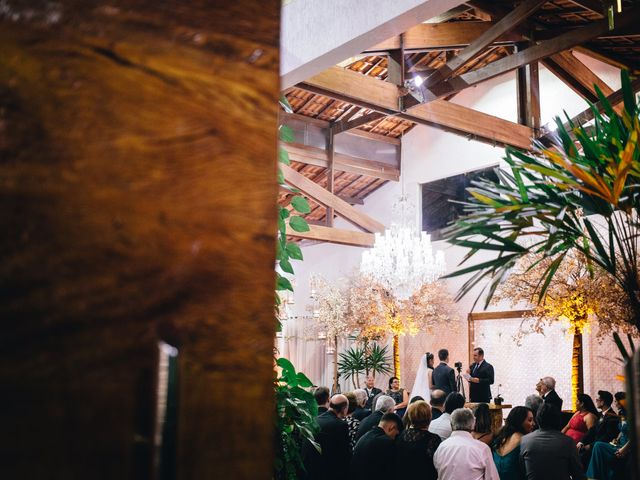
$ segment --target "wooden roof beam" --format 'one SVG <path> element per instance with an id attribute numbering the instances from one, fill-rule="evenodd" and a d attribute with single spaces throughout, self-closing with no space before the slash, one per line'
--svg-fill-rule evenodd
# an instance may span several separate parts
<path id="1" fill-rule="evenodd" d="M 280 167 L 284 175 L 285 181 L 290 185 L 297 188 L 305 194 L 326 207 L 332 208 L 334 212 L 338 214 L 356 226 L 370 232 L 382 232 L 386 229 L 383 224 L 375 220 L 363 212 L 354 208 L 346 202 L 297 171 L 286 165 L 281 164 Z"/>
<path id="2" fill-rule="evenodd" d="M 579 95 L 584 99 L 592 103 L 598 102 L 598 97 L 594 85 L 598 86 L 605 96 L 611 95 L 613 91 L 608 85 L 579 60 L 569 51 L 565 51 L 545 59 L 542 62 L 547 68 Z M 623 106 L 619 103 L 615 108 L 618 113 L 621 113 Z"/>
<path id="3" fill-rule="evenodd" d="M 605 19 L 565 33 L 553 39 L 548 40 L 517 53 L 513 54 L 491 63 L 483 68 L 460 75 L 438 84 L 430 88 L 422 88 L 425 103 L 429 102 L 446 96 L 513 70 L 530 63 L 569 49 L 595 38 L 601 34 L 608 31 L 608 23 Z M 623 28 L 636 22 L 640 21 L 639 8 L 632 11 L 626 11 L 624 15 L 616 17 L 616 28 Z"/>
<path id="4" fill-rule="evenodd" d="M 374 234 L 337 228 L 333 228 L 319 225 L 309 225 L 310 230 L 306 232 L 297 232 L 287 227 L 286 233 L 288 237 L 303 239 L 319 241 L 343 245 L 363 247 L 373 247 L 375 239 Z"/>
<path id="5" fill-rule="evenodd" d="M 412 53 L 433 50 L 442 50 L 462 48 L 467 46 L 494 26 L 494 22 L 455 22 L 442 24 L 420 24 L 411 28 L 403 34 L 404 49 L 406 53 Z M 386 54 L 390 51 L 400 48 L 400 36 L 395 36 L 362 52 L 368 54 Z M 501 44 L 510 44 L 522 40 L 522 36 L 516 33 L 509 32 L 498 37 L 494 43 Z"/>
<path id="6" fill-rule="evenodd" d="M 528 150 L 533 132 L 530 128 L 462 106 L 442 100 L 410 107 L 404 112 L 398 110 L 398 99 L 402 93 L 398 87 L 387 82 L 337 67 L 333 67 L 297 85 L 300 88 L 362 106 L 388 115 L 392 115 L 416 123 L 423 124 L 442 129 L 466 136 L 472 136 L 489 143 L 514 146 Z"/>
<path id="7" fill-rule="evenodd" d="M 370 160 L 339 153 L 334 153 L 334 170 L 387 180 L 395 181 L 399 181 L 400 174 L 399 169 L 395 166 L 378 161 Z M 317 166 L 325 168 L 329 168 L 329 162 L 326 149 L 295 143 L 284 142 L 280 144 L 289 154 L 290 160 L 300 163 Z"/>
<path id="8" fill-rule="evenodd" d="M 423 88 L 428 88 L 441 82 L 452 76 L 454 73 L 466 65 L 485 49 L 501 36 L 512 30 L 525 20 L 547 0 L 525 0 L 514 9 L 476 39 L 472 43 L 430 76 L 425 79 L 423 84 Z"/>

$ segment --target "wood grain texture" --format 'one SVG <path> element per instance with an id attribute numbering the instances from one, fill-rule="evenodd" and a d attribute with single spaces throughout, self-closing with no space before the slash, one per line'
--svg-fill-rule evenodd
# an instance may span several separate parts
<path id="1" fill-rule="evenodd" d="M 320 225 L 309 224 L 310 230 L 306 232 L 296 232 L 289 228 L 287 230 L 287 236 L 303 239 L 314 240 L 343 245 L 366 247 L 373 247 L 375 242 L 374 234 L 365 232 L 355 231 Z"/>
<path id="2" fill-rule="evenodd" d="M 273 311 L 278 73 L 279 2 L 184 2 L 114 1 L 107 4 L 66 0 L 61 2 L 9 1 L 0 13 L 0 216 L 0 293 L 0 380 L 4 394 L 1 478 L 152 479 L 149 439 L 152 434 L 157 339 L 162 338 L 179 347 L 178 479 L 267 478 L 271 477 Z"/>

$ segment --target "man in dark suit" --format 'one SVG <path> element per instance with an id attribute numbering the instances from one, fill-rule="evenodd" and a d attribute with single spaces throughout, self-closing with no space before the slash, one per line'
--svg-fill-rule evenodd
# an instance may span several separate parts
<path id="1" fill-rule="evenodd" d="M 346 480 L 348 476 L 351 454 L 347 423 L 344 420 L 348 410 L 348 398 L 341 394 L 337 394 L 330 398 L 329 409 L 316 418 L 320 428 L 314 438 L 321 448 L 321 454 L 309 442 L 305 443 L 303 450 L 303 458 L 306 471 L 305 479 L 316 480 L 328 478 Z"/>
<path id="2" fill-rule="evenodd" d="M 532 433 L 523 436 L 521 441 L 520 464 L 527 480 L 582 480 L 586 479 L 582 466 L 578 457 L 578 452 L 572 439 L 559 431 L 561 427 L 561 413 L 555 404 L 545 403 L 539 409 L 536 420 L 540 428 Z"/>
<path id="3" fill-rule="evenodd" d="M 601 441 L 607 443 L 611 441 L 617 436 L 619 419 L 612 407 L 613 399 L 613 395 L 607 391 L 599 391 L 595 403 L 602 413 L 596 424 L 590 429 L 582 440 L 577 445 L 582 463 L 585 468 L 588 466 L 591 456 L 593 444 L 597 441 Z"/>
<path id="4" fill-rule="evenodd" d="M 376 410 L 361 421 L 356 436 L 356 440 L 358 440 L 368 432 L 378 425 L 382 417 L 386 413 L 393 412 L 395 405 L 395 401 L 390 396 L 384 395 L 379 395 L 375 403 Z"/>
<path id="5" fill-rule="evenodd" d="M 480 402 L 489 403 L 492 397 L 490 387 L 494 382 L 494 370 L 493 366 L 484 360 L 484 353 L 483 349 L 478 347 L 473 349 L 473 358 L 474 362 L 467 372 L 470 375 L 469 380 L 469 394 L 470 402 Z"/>
<path id="6" fill-rule="evenodd" d="M 395 445 L 394 440 L 401 430 L 402 426 L 402 421 L 399 416 L 394 413 L 385 413 L 378 424 L 358 441 L 354 449 L 351 465 L 351 478 L 357 480 L 389 479 L 394 477 L 395 461 Z"/>
<path id="7" fill-rule="evenodd" d="M 328 409 L 330 393 L 327 387 L 320 386 L 315 388 L 313 392 L 314 397 L 318 406 L 318 415 L 325 413 Z"/>
<path id="8" fill-rule="evenodd" d="M 445 396 L 456 391 L 455 374 L 453 369 L 447 365 L 449 358 L 449 353 L 447 349 L 442 349 L 438 351 L 440 363 L 433 371 L 432 378 L 435 388 L 435 389 L 439 389 L 445 392 Z"/>
<path id="9" fill-rule="evenodd" d="M 540 394 L 544 402 L 545 403 L 549 403 L 557 406 L 559 411 L 562 411 L 562 407 L 563 401 L 555 391 L 556 382 L 554 378 L 548 376 L 542 378 L 536 386 L 536 389 Z"/>
<path id="10" fill-rule="evenodd" d="M 375 380 L 374 376 L 368 375 L 366 381 L 366 388 L 364 389 L 367 394 L 367 400 L 364 408 L 373 411 L 373 401 L 376 396 L 382 392 L 382 390 L 374 386 Z"/>

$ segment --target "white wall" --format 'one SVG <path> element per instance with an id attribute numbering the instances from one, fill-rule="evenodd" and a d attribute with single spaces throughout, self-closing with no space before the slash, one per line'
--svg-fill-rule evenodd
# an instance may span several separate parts
<path id="1" fill-rule="evenodd" d="M 412 196 L 418 205 L 419 184 L 500 163 L 504 153 L 503 149 L 424 126 L 415 126 L 402 140 L 402 168 L 406 192 Z M 359 266 L 362 248 L 325 244 L 317 244 L 303 247 L 304 261 L 295 263 L 296 277 L 296 301 L 294 311 L 299 316 L 309 315 L 305 308 L 309 303 L 308 279 L 311 274 L 319 274 L 329 281 L 334 281 L 347 275 Z M 451 101 L 512 121 L 516 120 L 516 94 L 515 75 L 507 74 L 462 92 Z M 547 70 L 540 68 L 542 122 L 546 123 L 565 109 L 572 116 L 585 109 L 587 104 Z M 390 225 L 392 204 L 401 190 L 401 183 L 390 182 L 367 198 L 364 205 L 359 208 L 386 225 Z M 466 336 L 466 314 L 471 311 L 475 295 L 469 295 L 458 305 L 464 325 L 445 341 L 451 346 L 451 357 L 466 362 L 468 347 Z M 433 351 L 448 345 L 438 345 L 438 339 L 423 339 L 413 341 L 417 346 L 412 346 L 412 339 L 403 339 L 403 348 L 407 353 L 403 368 L 405 386 L 410 389 L 415 375 L 416 353 L 419 349 L 429 349 Z M 615 90 L 619 88 L 618 70 L 586 57 L 578 56 Z M 435 248 L 443 250 L 449 271 L 454 270 L 466 251 L 441 242 L 435 242 Z M 453 295 L 463 282 L 465 278 L 455 278 L 447 281 L 448 288 Z M 316 382 L 330 384 L 330 371 L 321 378 L 315 378 Z M 479 302 L 474 311 L 481 311 L 483 305 Z M 304 368 L 304 359 L 297 359 L 299 364 Z M 353 228 L 344 223 L 338 224 L 344 228 Z M 497 310 L 510 309 L 493 307 Z"/>

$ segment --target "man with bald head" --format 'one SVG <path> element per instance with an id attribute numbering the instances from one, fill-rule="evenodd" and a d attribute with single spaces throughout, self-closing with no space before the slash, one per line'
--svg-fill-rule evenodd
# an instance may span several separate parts
<path id="1" fill-rule="evenodd" d="M 546 376 L 546 377 L 541 378 L 537 385 L 536 384 L 536 389 L 540 394 L 544 402 L 550 404 L 555 405 L 561 412 L 562 408 L 563 400 L 559 396 L 555 390 L 556 382 L 553 377 Z"/>
<path id="2" fill-rule="evenodd" d="M 328 410 L 316 418 L 321 430 L 315 435 L 315 440 L 321 447 L 321 454 L 312 445 L 307 442 L 303 452 L 304 461 L 307 473 L 305 478 L 313 480 L 328 478 L 346 480 L 348 476 L 351 457 L 351 450 L 348 432 L 348 425 L 344 420 L 348 410 L 348 398 L 340 393 L 331 397 Z"/>

